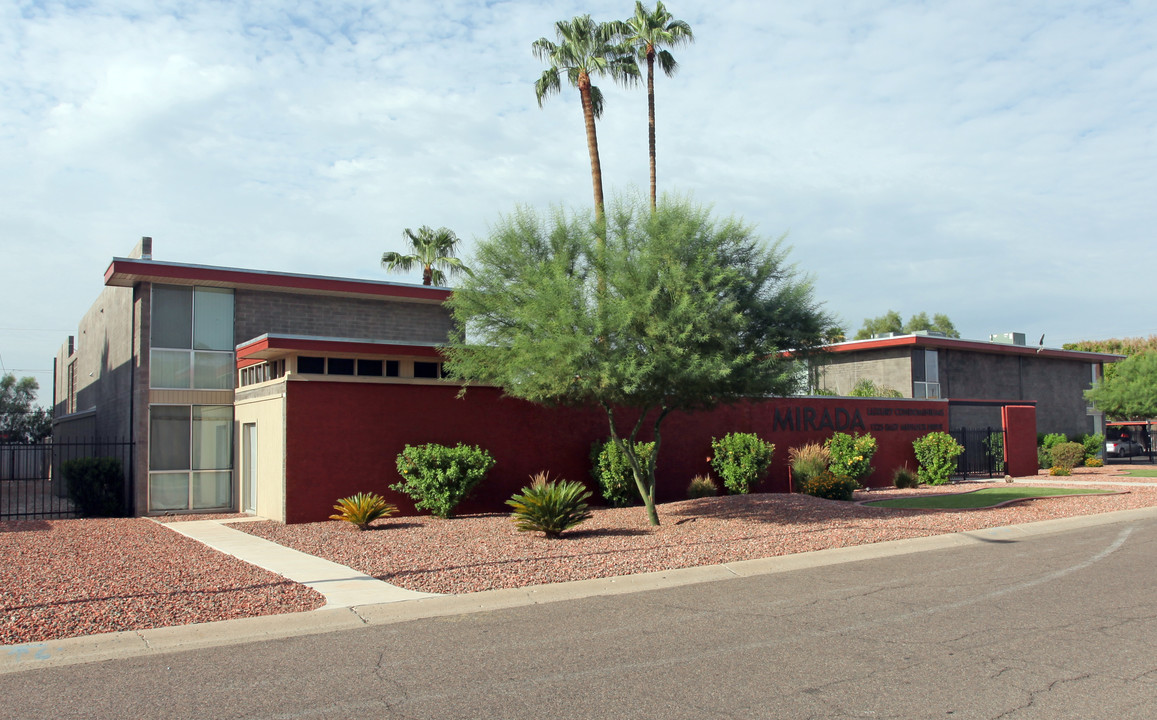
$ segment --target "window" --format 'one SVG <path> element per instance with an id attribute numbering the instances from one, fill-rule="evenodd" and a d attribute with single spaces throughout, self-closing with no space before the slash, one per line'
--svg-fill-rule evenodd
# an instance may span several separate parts
<path id="1" fill-rule="evenodd" d="M 358 359 L 357 362 L 357 375 L 361 376 L 380 377 L 383 375 L 383 361 L 379 360 Z"/>
<path id="2" fill-rule="evenodd" d="M 233 339 L 234 299 L 232 289 L 155 285 L 152 292 L 150 386 L 155 388 L 176 389 L 233 389 L 234 370 Z"/>
<path id="3" fill-rule="evenodd" d="M 435 362 L 430 362 L 414 361 L 414 378 L 424 378 L 435 379 L 440 377 L 440 364 Z"/>
<path id="4" fill-rule="evenodd" d="M 918 349 L 913 351 L 913 398 L 919 398 L 936 399 L 940 398 L 940 385 L 938 367 L 938 350 L 932 350 Z"/>
<path id="5" fill-rule="evenodd" d="M 233 408 L 229 406 L 178 406 L 152 405 L 150 410 L 149 457 L 149 511 L 210 509 L 230 507 L 232 498 L 232 440 Z"/>
<path id="6" fill-rule="evenodd" d="M 297 369 L 299 373 L 308 374 L 324 374 L 325 370 L 325 358 L 321 357 L 305 356 L 299 356 L 297 359 Z"/>
<path id="7" fill-rule="evenodd" d="M 385 364 L 385 375 L 388 377 L 400 377 L 400 363 L 396 360 L 387 360 Z"/>
<path id="8" fill-rule="evenodd" d="M 334 375 L 343 375 L 350 376 L 354 375 L 355 360 L 347 358 L 327 358 L 327 374 Z"/>

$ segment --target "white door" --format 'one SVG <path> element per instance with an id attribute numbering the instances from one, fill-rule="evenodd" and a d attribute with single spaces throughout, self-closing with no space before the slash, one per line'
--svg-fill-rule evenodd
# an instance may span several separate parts
<path id="1" fill-rule="evenodd" d="M 242 424 L 242 466 L 243 512 L 256 513 L 257 499 L 257 425 L 253 423 Z"/>

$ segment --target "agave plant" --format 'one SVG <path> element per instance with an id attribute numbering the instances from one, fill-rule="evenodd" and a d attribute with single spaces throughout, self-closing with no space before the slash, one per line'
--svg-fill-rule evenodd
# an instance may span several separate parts
<path id="1" fill-rule="evenodd" d="M 376 519 L 390 516 L 397 512 L 397 507 L 385 501 L 383 497 L 374 493 L 359 493 L 350 497 L 339 499 L 334 507 L 339 513 L 330 516 L 330 519 L 346 521 L 354 525 L 360 530 L 367 530 L 371 522 Z"/>
<path id="2" fill-rule="evenodd" d="M 564 531 L 576 526 L 591 517 L 586 500 L 592 495 L 581 483 L 562 480 L 550 481 L 547 473 L 540 473 L 532 478 L 532 484 L 505 502 L 513 507 L 512 518 L 519 531 L 543 532 L 547 538 L 559 538 Z"/>

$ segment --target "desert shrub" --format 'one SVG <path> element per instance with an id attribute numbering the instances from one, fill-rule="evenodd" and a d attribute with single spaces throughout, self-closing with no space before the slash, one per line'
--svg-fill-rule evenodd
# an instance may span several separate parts
<path id="1" fill-rule="evenodd" d="M 693 478 L 687 488 L 687 498 L 692 499 L 716 496 L 718 493 L 718 489 L 711 477 L 700 475 Z"/>
<path id="2" fill-rule="evenodd" d="M 1099 458 L 1104 449 L 1105 443 L 1105 436 L 1099 432 L 1094 434 L 1086 434 L 1082 436 L 1081 443 L 1084 448 L 1085 460 Z M 1099 465 L 1089 467 L 1096 467 L 1101 465 Z"/>
<path id="3" fill-rule="evenodd" d="M 1051 433 L 1041 436 L 1038 446 L 1038 460 L 1041 468 L 1048 468 L 1052 466 L 1053 462 L 1051 452 L 1055 446 L 1068 441 L 1066 435 L 1059 433 Z"/>
<path id="4" fill-rule="evenodd" d="M 1057 465 L 1050 468 L 1049 473 L 1050 476 L 1071 476 L 1071 468 L 1069 467 Z"/>
<path id="5" fill-rule="evenodd" d="M 122 490 L 124 481 L 122 464 L 118 458 L 82 458 L 66 461 L 61 466 L 62 475 L 66 485 L 69 497 L 80 515 L 94 517 L 115 517 L 123 514 Z"/>
<path id="6" fill-rule="evenodd" d="M 444 518 L 451 517 L 454 509 L 485 477 L 494 464 L 493 458 L 487 451 L 476 446 L 467 446 L 461 443 L 454 447 L 430 443 L 416 446 L 406 445 L 397 458 L 397 468 L 402 477 L 401 482 L 390 485 L 390 489 L 405 494 L 414 500 L 416 508 L 429 510 L 433 515 Z"/>
<path id="7" fill-rule="evenodd" d="M 521 493 L 513 495 L 506 503 L 514 508 L 511 517 L 519 531 L 542 532 L 548 538 L 559 538 L 564 531 L 576 526 L 591 517 L 587 502 L 592 493 L 580 483 L 563 480 L 551 481 L 545 472 L 533 476 L 531 485 L 523 488 Z"/>
<path id="8" fill-rule="evenodd" d="M 1065 442 L 1053 446 L 1051 450 L 1052 465 L 1066 468 L 1070 470 L 1085 459 L 1085 448 L 1081 443 L 1069 442 Z"/>
<path id="9" fill-rule="evenodd" d="M 711 465 L 722 480 L 725 487 L 729 494 L 747 494 L 766 474 L 775 450 L 774 444 L 765 441 L 753 433 L 729 433 L 721 439 L 711 438 L 712 454 Z"/>
<path id="10" fill-rule="evenodd" d="M 957 458 L 964 450 L 950 434 L 943 432 L 932 432 L 914 441 L 913 446 L 916 458 L 919 463 L 919 478 L 921 482 L 933 485 L 946 484 L 957 469 Z"/>
<path id="11" fill-rule="evenodd" d="M 793 478 L 797 484 L 802 484 L 809 478 L 817 475 L 827 470 L 831 462 L 831 456 L 826 446 L 820 443 L 809 443 L 796 448 L 789 448 L 788 456 Z"/>
<path id="12" fill-rule="evenodd" d="M 800 492 L 824 499 L 847 501 L 852 499 L 854 491 L 859 487 L 858 483 L 852 478 L 835 474 L 830 470 L 824 470 L 818 474 L 807 478 L 806 481 L 800 483 Z"/>
<path id="13" fill-rule="evenodd" d="M 877 441 L 869 434 L 861 434 L 850 435 L 841 432 L 837 432 L 825 442 L 831 458 L 829 469 L 836 475 L 849 477 L 857 481 L 864 478 L 872 472 L 871 460 L 877 449 Z"/>
<path id="14" fill-rule="evenodd" d="M 1086 458 L 1084 463 L 1086 467 L 1095 468 L 1103 466 L 1103 461 L 1099 458 L 1094 457 Z"/>
<path id="15" fill-rule="evenodd" d="M 374 493 L 362 493 L 339 499 L 333 508 L 339 512 L 328 517 L 331 519 L 349 522 L 362 531 L 367 530 L 371 522 L 382 517 L 387 517 L 397 512 L 397 507 L 385 501 L 383 497 Z"/>
<path id="16" fill-rule="evenodd" d="M 1052 463 L 1051 450 L 1046 449 L 1043 447 L 1038 447 L 1038 467 L 1044 469 L 1051 467 Z"/>
<path id="17" fill-rule="evenodd" d="M 868 378 L 863 378 L 858 381 L 848 395 L 852 397 L 873 398 L 903 398 L 902 392 L 885 385 L 876 383 L 872 380 Z"/>
<path id="18" fill-rule="evenodd" d="M 592 477 L 598 483 L 603 497 L 610 506 L 617 507 L 626 507 L 640 504 L 642 500 L 627 457 L 612 440 L 593 444 L 591 455 Z M 635 446 L 635 451 L 639 458 L 640 462 L 649 463 L 654 451 L 654 443 L 637 442 Z"/>
<path id="19" fill-rule="evenodd" d="M 918 487 L 920 483 L 917 473 L 905 467 L 901 467 L 896 470 L 893 476 L 893 486 L 900 489 L 909 489 Z"/>

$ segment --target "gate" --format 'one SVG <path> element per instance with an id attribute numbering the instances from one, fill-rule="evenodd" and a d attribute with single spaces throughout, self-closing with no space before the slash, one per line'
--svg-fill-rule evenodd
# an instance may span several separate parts
<path id="1" fill-rule="evenodd" d="M 963 478 L 974 477 L 995 477 L 1004 475 L 1004 429 L 986 428 L 982 430 L 972 430 L 965 428 L 948 431 L 952 437 L 964 448 L 964 452 L 958 457 L 956 474 Z"/>
<path id="2" fill-rule="evenodd" d="M 0 521 L 58 519 L 78 517 L 78 512 L 70 497 L 61 467 L 68 461 L 83 458 L 113 458 L 119 460 L 124 474 L 120 495 L 122 515 L 127 509 L 127 479 L 132 477 L 133 442 L 124 441 L 90 440 L 49 441 L 35 444 L 0 444 Z"/>

